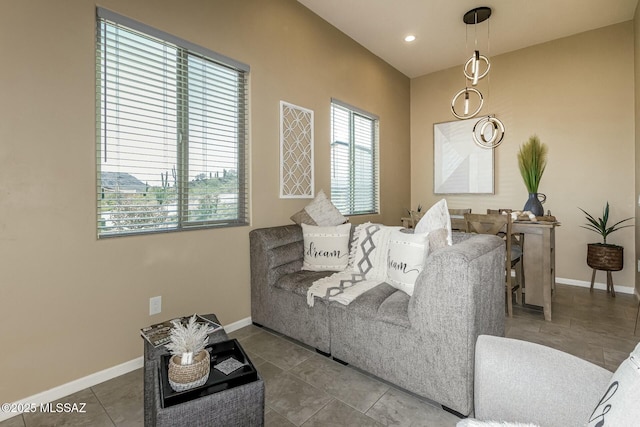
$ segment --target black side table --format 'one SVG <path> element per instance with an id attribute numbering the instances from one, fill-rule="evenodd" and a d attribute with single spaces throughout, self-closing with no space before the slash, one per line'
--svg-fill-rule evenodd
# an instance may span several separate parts
<path id="1" fill-rule="evenodd" d="M 264 412 L 265 388 L 263 380 L 258 375 L 258 380 L 230 389 L 165 408 L 162 407 L 160 391 L 159 366 L 163 355 L 169 354 L 164 346 L 155 348 L 144 339 L 144 427 L 157 427 L 210 426 L 229 427 L 264 426 Z M 218 330 L 209 335 L 209 343 L 227 341 L 228 337 L 224 330 Z M 202 315 L 215 322 L 220 323 L 214 314 Z"/>

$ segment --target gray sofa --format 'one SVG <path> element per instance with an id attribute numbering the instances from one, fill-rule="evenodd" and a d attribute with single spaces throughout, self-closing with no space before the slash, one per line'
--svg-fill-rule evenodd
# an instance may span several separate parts
<path id="1" fill-rule="evenodd" d="M 489 420 L 512 423 L 530 423 L 544 427 L 599 425 L 621 427 L 640 425 L 640 407 L 637 393 L 640 389 L 640 365 L 633 365 L 630 360 L 624 361 L 615 374 L 589 362 L 558 350 L 529 342 L 495 336 L 479 336 L 476 349 L 475 386 L 475 416 L 479 420 Z M 458 422 L 457 427 L 484 425 L 470 419 Z M 617 393 L 610 393 L 609 384 L 615 384 Z M 636 358 L 640 355 L 640 344 L 635 350 Z"/>
<path id="2" fill-rule="evenodd" d="M 252 321 L 300 341 L 336 358 L 464 415 L 472 413 L 475 343 L 480 334 L 504 336 L 504 249 L 504 241 L 494 235 L 470 235 L 454 232 L 454 244 L 430 253 L 411 297 L 384 282 L 363 294 L 348 305 L 316 299 L 314 306 L 309 308 L 306 299 L 307 290 L 315 280 L 333 273 L 327 272 L 303 271 L 303 237 L 301 228 L 298 224 L 251 230 L 250 235 L 251 267 L 251 303 Z"/>

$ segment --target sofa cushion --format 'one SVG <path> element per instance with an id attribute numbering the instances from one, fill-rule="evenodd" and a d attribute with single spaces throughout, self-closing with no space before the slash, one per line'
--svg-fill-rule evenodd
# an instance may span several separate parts
<path id="1" fill-rule="evenodd" d="M 383 301 L 379 307 L 377 312 L 376 319 L 383 322 L 393 324 L 407 328 L 411 327 L 408 315 L 408 305 L 411 297 L 406 293 L 401 291 L 396 291 Z"/>
<path id="2" fill-rule="evenodd" d="M 347 306 L 333 302 L 333 304 L 354 313 L 360 317 L 374 321 L 379 321 L 393 324 L 405 327 L 410 327 L 410 322 L 408 316 L 408 306 L 410 298 L 406 293 L 395 288 L 387 283 L 382 283 L 358 297 Z"/>
<path id="3" fill-rule="evenodd" d="M 317 271 L 339 271 L 343 270 L 347 267 L 349 260 L 349 243 L 351 224 L 348 223 L 343 225 L 322 227 L 302 224 L 304 248 L 304 256 L 303 269 Z"/>
<path id="4" fill-rule="evenodd" d="M 390 236 L 387 263 L 387 283 L 409 295 L 413 294 L 414 285 L 417 278 L 424 266 L 425 260 L 429 250 L 429 242 L 428 237 L 429 233 L 416 233 L 412 234 L 404 233 L 399 230 L 394 230 Z"/>
<path id="5" fill-rule="evenodd" d="M 282 276 L 279 280 L 275 282 L 274 287 L 300 295 L 306 299 L 308 289 L 313 283 L 315 281 L 334 273 L 330 271 L 312 271 L 302 270 Z"/>
<path id="6" fill-rule="evenodd" d="M 621 364 L 613 375 L 603 394 L 601 399 L 588 420 L 588 426 L 625 426 L 638 425 L 640 418 L 640 405 L 637 403 L 640 395 L 640 342 L 627 359 Z"/>
<path id="7" fill-rule="evenodd" d="M 291 220 L 298 224 L 305 224 L 323 226 L 330 226 L 342 224 L 347 222 L 347 218 L 345 218 L 327 197 L 323 190 L 320 190 L 312 201 L 303 209 L 290 217 Z"/>

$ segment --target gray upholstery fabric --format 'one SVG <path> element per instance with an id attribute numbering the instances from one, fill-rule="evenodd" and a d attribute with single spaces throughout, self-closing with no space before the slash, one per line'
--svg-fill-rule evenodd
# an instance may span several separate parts
<path id="1" fill-rule="evenodd" d="M 368 291 L 346 306 L 317 299 L 313 308 L 308 307 L 304 290 L 303 278 L 313 281 L 312 276 L 300 274 L 303 254 L 301 228 L 295 225 L 253 230 L 250 234 L 251 262 L 252 320 L 315 347 L 357 367 L 466 415 L 473 410 L 473 375 L 476 337 L 481 334 L 504 335 L 504 241 L 495 236 L 453 233 L 454 245 L 436 250 L 427 257 L 424 270 L 417 278 L 413 297 L 384 283 Z"/>
<path id="2" fill-rule="evenodd" d="M 376 320 L 401 326 L 409 329 L 411 326 L 408 315 L 408 307 L 410 299 L 409 295 L 402 291 L 397 290 L 383 301 L 381 305 L 377 308 Z M 390 286 L 385 283 L 377 287 L 386 286 Z"/>
<path id="3" fill-rule="evenodd" d="M 306 292 L 301 292 L 304 285 L 295 282 L 301 273 L 303 258 L 303 239 L 302 230 L 299 225 L 289 225 L 285 226 L 257 229 L 250 231 L 251 287 L 251 305 L 252 321 L 298 340 L 325 353 L 330 353 L 330 342 L 327 306 L 324 301 L 318 300 L 312 308 L 308 306 L 306 300 Z M 305 272 L 311 278 L 330 274 L 330 272 Z M 307 286 L 312 284 L 312 279 Z"/>
<path id="4" fill-rule="evenodd" d="M 282 276 L 274 285 L 277 288 L 297 294 L 305 297 L 306 300 L 307 291 L 314 281 L 333 274 L 336 272 L 328 271 L 313 271 L 303 270 Z"/>
<path id="5" fill-rule="evenodd" d="M 409 327 L 360 314 L 365 308 L 356 309 L 330 304 L 331 346 L 332 355 L 357 367 L 466 415 L 473 410 L 473 378 L 475 342 L 479 334 L 504 335 L 504 293 L 503 272 L 504 242 L 495 236 L 477 235 L 435 252 L 428 257 L 423 271 L 416 282 L 415 290 L 406 307 Z M 358 305 L 366 293 L 352 303 Z M 370 310 L 378 309 L 371 305 Z"/>
<path id="6" fill-rule="evenodd" d="M 584 426 L 601 397 L 612 374 L 605 369 L 566 353 L 534 343 L 500 337 L 480 336 L 476 345 L 475 392 L 475 417 L 481 420 L 494 420 L 535 423 L 541 426 Z"/>
<path id="7" fill-rule="evenodd" d="M 230 427 L 264 426 L 264 411 L 260 407 L 264 408 L 265 390 L 263 379 L 248 384 L 220 392 L 164 409 L 159 410 L 153 427 L 182 427 L 186 426 L 193 427 L 208 427 L 213 426 Z"/>

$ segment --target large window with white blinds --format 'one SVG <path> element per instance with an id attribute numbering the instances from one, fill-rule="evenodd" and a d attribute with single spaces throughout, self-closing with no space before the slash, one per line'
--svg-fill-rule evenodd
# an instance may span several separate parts
<path id="1" fill-rule="evenodd" d="M 248 66 L 153 28 L 98 7 L 97 12 L 96 84 L 97 176 L 97 228 L 99 237 L 182 230 L 209 227 L 246 225 L 248 221 L 247 132 L 247 82 Z"/>
<path id="2" fill-rule="evenodd" d="M 331 200 L 343 215 L 352 215 L 377 213 L 379 209 L 378 202 L 379 181 L 378 172 L 378 117 L 333 99 L 331 105 Z"/>

